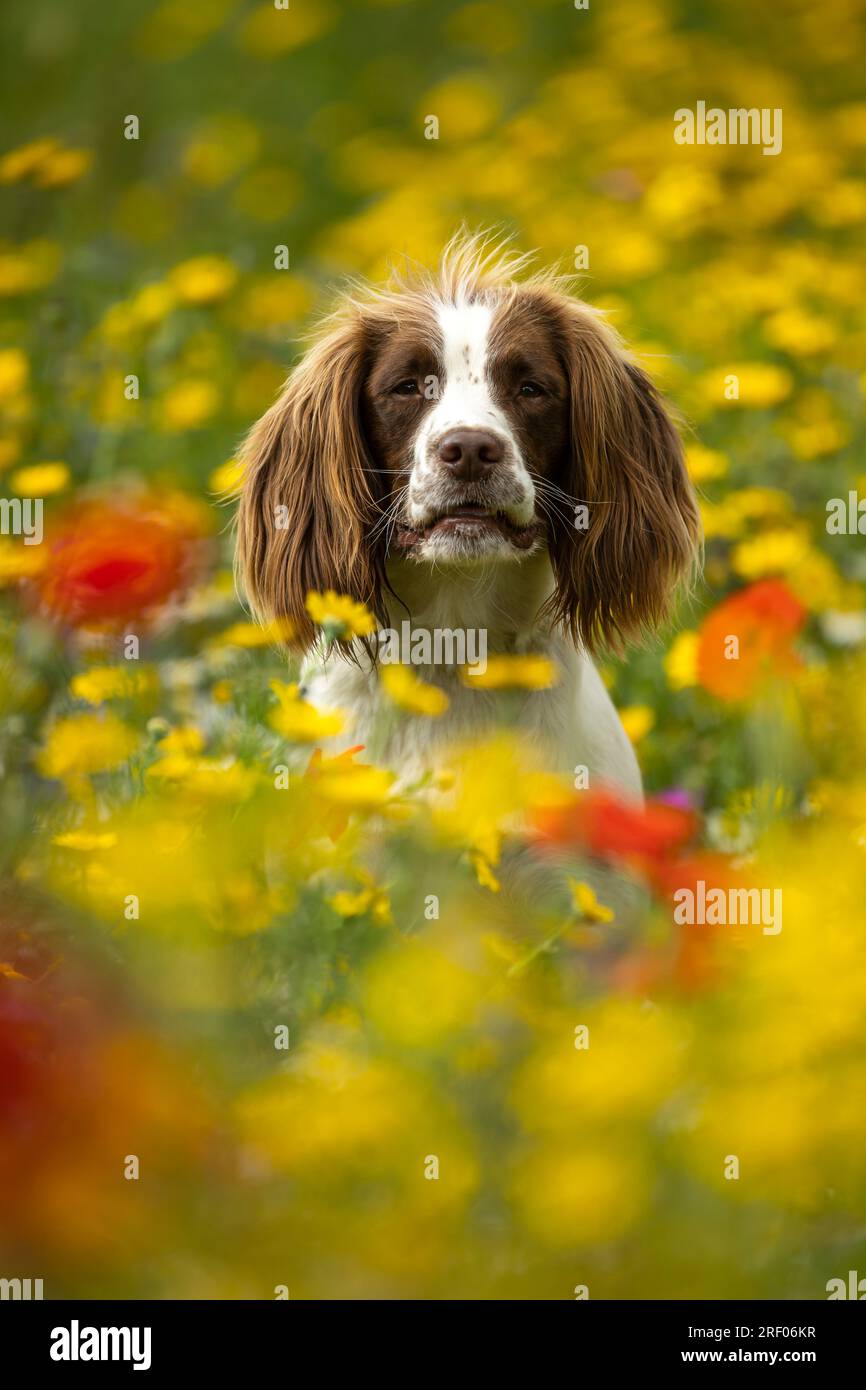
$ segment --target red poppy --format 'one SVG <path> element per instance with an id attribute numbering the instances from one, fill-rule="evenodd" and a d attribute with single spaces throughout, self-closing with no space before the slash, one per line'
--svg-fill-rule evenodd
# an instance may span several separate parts
<path id="1" fill-rule="evenodd" d="M 732 595 L 717 606 L 700 628 L 697 664 L 699 682 L 706 690 L 724 700 L 740 700 L 752 695 L 768 678 L 788 676 L 798 668 L 799 661 L 793 649 L 793 643 L 806 618 L 806 609 L 782 581 L 772 579 L 759 582 Z"/>
<path id="2" fill-rule="evenodd" d="M 533 817 L 533 827 L 543 843 L 555 846 L 575 846 L 602 857 L 624 859 L 654 860 L 671 854 L 692 836 L 696 827 L 696 818 L 691 812 L 661 801 L 651 801 L 644 805 L 622 799 L 606 788 L 577 797 L 569 806 L 544 807 L 537 809 Z"/>
<path id="3" fill-rule="evenodd" d="M 697 994 L 719 985 L 733 967 L 735 959 L 729 947 L 745 940 L 741 929 L 704 922 L 674 924 L 673 935 L 659 947 L 639 947 L 619 961 L 613 973 L 618 988 L 639 994 L 670 988 L 685 994 Z M 725 892 L 734 887 L 748 887 L 744 878 L 735 872 L 726 856 L 710 851 L 699 851 L 678 859 L 658 860 L 645 868 L 659 902 L 673 915 L 677 900 L 674 896 L 686 888 L 698 897 L 701 882 L 707 892 L 720 888 Z"/>
<path id="4" fill-rule="evenodd" d="M 201 515 L 187 503 L 175 504 L 170 499 L 161 505 L 140 498 L 133 500 L 83 502 L 65 513 L 48 541 L 48 560 L 37 580 L 40 601 L 50 615 L 76 627 L 144 618 L 189 585 L 194 575 L 202 532 Z"/>

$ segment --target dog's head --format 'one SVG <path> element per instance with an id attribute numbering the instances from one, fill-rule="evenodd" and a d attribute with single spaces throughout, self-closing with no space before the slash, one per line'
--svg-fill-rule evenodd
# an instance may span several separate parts
<path id="1" fill-rule="evenodd" d="M 380 616 L 389 558 L 434 568 L 517 563 L 543 547 L 549 552 L 555 583 L 547 614 L 590 648 L 636 635 L 663 618 L 673 586 L 695 558 L 699 517 L 677 433 L 652 384 L 597 311 L 571 297 L 551 275 L 518 280 L 523 261 L 464 237 L 447 248 L 438 275 L 420 274 L 391 288 L 350 295 L 290 376 L 281 396 L 248 436 L 238 532 L 239 564 L 248 595 L 261 617 L 291 619 L 301 641 L 314 635 L 304 605 L 307 591 L 333 589 L 361 600 Z"/>

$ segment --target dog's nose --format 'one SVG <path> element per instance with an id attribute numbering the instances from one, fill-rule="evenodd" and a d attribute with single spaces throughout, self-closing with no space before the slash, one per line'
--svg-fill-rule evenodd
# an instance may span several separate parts
<path id="1" fill-rule="evenodd" d="M 503 445 L 501 440 L 491 432 L 478 429 L 461 429 L 448 432 L 438 443 L 438 456 L 455 478 L 464 481 L 478 481 L 486 477 L 503 456 Z"/>

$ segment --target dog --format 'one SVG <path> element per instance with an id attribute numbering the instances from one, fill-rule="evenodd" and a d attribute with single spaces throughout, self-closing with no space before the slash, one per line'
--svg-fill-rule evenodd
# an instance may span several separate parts
<path id="1" fill-rule="evenodd" d="M 238 512 L 237 551 L 241 580 L 253 610 L 262 621 L 286 620 L 306 653 L 301 690 L 316 705 L 350 710 L 353 741 L 406 774 L 434 765 L 446 745 L 488 734 L 508 707 L 547 768 L 570 775 L 580 766 L 590 783 L 605 783 L 634 798 L 642 795 L 638 761 L 592 658 L 654 630 L 666 616 L 674 589 L 695 563 L 699 542 L 698 510 L 677 430 L 658 392 L 599 312 L 571 295 L 568 282 L 550 272 L 528 273 L 530 259 L 493 240 L 462 233 L 446 247 L 437 273 L 410 267 L 382 289 L 353 285 L 243 446 L 244 479 Z M 493 655 L 543 654 L 559 676 L 548 688 L 507 693 L 472 687 L 464 672 L 443 663 L 417 673 L 449 695 L 448 711 L 438 719 L 409 714 L 398 720 L 378 678 L 381 637 L 323 646 L 304 604 L 309 590 L 346 594 L 366 605 L 385 632 L 409 622 L 411 633 L 482 631 Z"/>

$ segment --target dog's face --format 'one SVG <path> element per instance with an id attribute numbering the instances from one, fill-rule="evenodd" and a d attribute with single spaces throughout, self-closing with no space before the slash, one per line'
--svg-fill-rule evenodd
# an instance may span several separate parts
<path id="1" fill-rule="evenodd" d="M 456 561 L 520 559 L 543 544 L 550 506 L 544 507 L 545 486 L 561 469 L 568 442 L 568 383 L 552 325 L 530 298 L 517 295 L 497 305 L 480 302 L 429 305 L 426 322 L 398 328 L 386 335 L 373 357 L 363 388 L 362 412 L 374 459 L 382 470 L 393 514 L 392 549 L 411 559 L 443 565 Z"/>
<path id="2" fill-rule="evenodd" d="M 333 589 L 361 600 L 381 616 L 389 560 L 428 566 L 431 586 L 442 567 L 518 563 L 543 548 L 548 551 L 555 583 L 546 616 L 591 647 L 635 634 L 661 619 L 676 580 L 693 560 L 698 533 L 697 509 L 676 431 L 647 376 L 630 360 L 601 316 L 546 277 L 517 282 L 507 261 L 490 259 L 471 239 L 448 249 L 439 275 L 346 302 L 341 313 L 294 370 L 279 400 L 251 432 L 245 448 L 246 473 L 239 515 L 239 559 L 248 594 L 262 617 L 291 619 L 302 642 L 314 635 L 304 604 L 307 591 Z"/>

